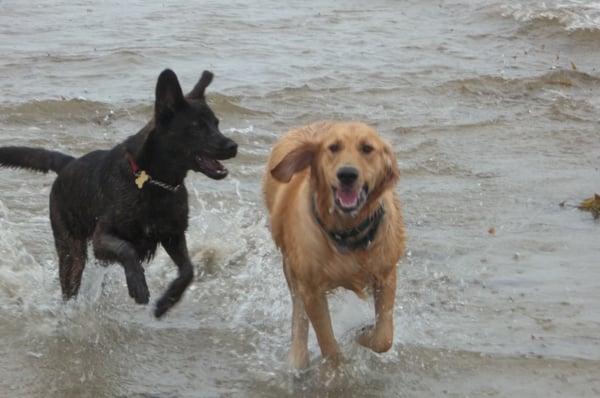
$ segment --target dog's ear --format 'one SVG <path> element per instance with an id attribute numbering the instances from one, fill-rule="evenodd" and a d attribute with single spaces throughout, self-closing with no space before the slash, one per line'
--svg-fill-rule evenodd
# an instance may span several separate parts
<path id="1" fill-rule="evenodd" d="M 381 178 L 374 190 L 373 190 L 369 196 L 371 198 L 378 198 L 382 193 L 391 188 L 396 184 L 399 178 L 400 174 L 397 164 L 396 158 L 392 149 L 387 143 L 384 143 L 382 152 L 383 162 L 383 173 Z"/>
<path id="2" fill-rule="evenodd" d="M 212 81 L 214 76 L 212 72 L 205 70 L 202 75 L 198 82 L 192 90 L 187 96 L 188 98 L 195 99 L 200 99 L 204 98 L 206 88 L 209 86 Z"/>
<path id="3" fill-rule="evenodd" d="M 169 69 L 165 69 L 159 76 L 156 87 L 155 110 L 155 115 L 158 120 L 164 120 L 170 118 L 176 111 L 182 107 L 185 101 L 182 90 L 175 73 Z"/>
<path id="4" fill-rule="evenodd" d="M 383 157 L 384 161 L 385 173 L 382 184 L 383 185 L 382 190 L 390 188 L 396 184 L 400 176 L 400 174 L 395 155 L 390 145 L 386 143 L 383 148 Z"/>
<path id="5" fill-rule="evenodd" d="M 303 143 L 298 147 L 287 153 L 283 159 L 270 171 L 272 176 L 277 180 L 284 183 L 289 182 L 294 174 L 303 170 L 310 166 L 314 158 L 317 151 L 317 145 L 314 143 Z"/>

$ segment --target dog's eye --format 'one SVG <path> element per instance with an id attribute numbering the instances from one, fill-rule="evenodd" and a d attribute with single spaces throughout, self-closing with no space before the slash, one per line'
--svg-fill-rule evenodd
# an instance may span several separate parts
<path id="1" fill-rule="evenodd" d="M 373 146 L 372 146 L 368 144 L 362 144 L 360 149 L 363 154 L 367 154 L 371 153 L 374 149 Z"/>
<path id="2" fill-rule="evenodd" d="M 334 144 L 329 145 L 328 149 L 329 149 L 331 153 L 335 153 L 339 151 L 340 149 L 340 145 L 336 143 Z"/>

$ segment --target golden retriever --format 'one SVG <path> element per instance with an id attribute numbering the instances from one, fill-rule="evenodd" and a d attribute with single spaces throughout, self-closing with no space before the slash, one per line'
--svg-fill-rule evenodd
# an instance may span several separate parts
<path id="1" fill-rule="evenodd" d="M 364 298 L 368 290 L 373 291 L 375 304 L 375 325 L 365 329 L 358 338 L 358 342 L 376 352 L 385 352 L 391 348 L 393 337 L 393 316 L 396 282 L 396 266 L 405 249 L 404 226 L 399 202 L 393 189 L 400 175 L 392 148 L 380 138 L 373 128 L 361 122 L 321 122 L 287 132 L 275 145 L 270 156 L 263 184 L 263 191 L 270 218 L 270 226 L 273 239 L 282 252 L 284 271 L 293 302 L 292 323 L 292 342 L 288 360 L 294 368 L 305 368 L 308 364 L 308 320 L 313 325 L 323 358 L 336 365 L 340 357 L 340 350 L 333 334 L 326 293 L 338 287 L 349 289 Z"/>

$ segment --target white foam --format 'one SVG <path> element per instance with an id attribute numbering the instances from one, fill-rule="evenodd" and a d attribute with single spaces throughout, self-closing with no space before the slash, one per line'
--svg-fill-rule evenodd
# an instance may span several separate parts
<path id="1" fill-rule="evenodd" d="M 508 17 L 512 17 L 516 20 L 522 22 L 531 22 L 539 20 L 546 20 L 555 21 L 564 26 L 567 31 L 588 30 L 600 30 L 600 3 L 586 1 L 570 0 L 572 1 L 550 2 L 542 2 L 524 5 L 522 4 L 506 4 L 501 6 L 503 16 Z"/>

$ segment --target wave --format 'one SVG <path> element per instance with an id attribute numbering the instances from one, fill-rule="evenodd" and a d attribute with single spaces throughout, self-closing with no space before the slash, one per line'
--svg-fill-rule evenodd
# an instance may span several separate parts
<path id="1" fill-rule="evenodd" d="M 567 97 L 558 97 L 553 101 L 548 110 L 548 118 L 561 121 L 568 120 L 575 122 L 589 122 L 598 123 L 598 113 L 596 108 L 593 104 L 586 100 L 580 99 L 575 99 Z"/>
<path id="2" fill-rule="evenodd" d="M 587 1 L 573 0 L 565 0 L 557 2 L 540 2 L 526 5 L 520 4 L 505 4 L 501 6 L 501 14 L 505 17 L 511 17 L 518 21 L 528 25 L 543 22 L 555 23 L 563 27 L 567 32 L 595 32 L 600 33 L 600 3 Z"/>
<path id="3" fill-rule="evenodd" d="M 267 115 L 270 113 L 262 111 L 253 109 L 240 105 L 242 98 L 235 96 L 229 96 L 222 94 L 214 93 L 208 95 L 208 102 L 216 113 L 220 115 L 252 116 Z"/>
<path id="4" fill-rule="evenodd" d="M 399 126 L 392 129 L 395 134 L 399 135 L 420 134 L 424 131 L 434 132 L 457 131 L 479 130 L 479 129 L 487 127 L 504 125 L 507 121 L 504 117 L 497 116 L 499 117 L 486 118 L 479 120 L 460 122 L 453 122 L 431 123 L 407 126 Z"/>
<path id="5" fill-rule="evenodd" d="M 12 103 L 0 105 L 0 114 L 6 123 L 22 124 L 26 124 L 34 122 L 45 122 L 49 121 L 68 122 L 78 122 L 83 123 L 97 120 L 99 123 L 105 116 L 108 117 L 114 111 L 109 104 L 95 101 L 91 101 L 83 98 L 74 98 L 72 99 L 61 98 L 57 99 L 35 100 L 22 103 L 12 104 Z"/>
<path id="6" fill-rule="evenodd" d="M 36 100 L 20 103 L 8 103 L 0 104 L 0 120 L 6 123 L 15 124 L 25 124 L 54 122 L 71 123 L 94 123 L 100 125 L 108 125 L 119 118 L 147 119 L 152 116 L 153 102 L 137 103 L 113 104 L 91 100 L 82 97 L 76 98 L 61 98 Z M 219 94 L 208 95 L 208 102 L 217 114 L 224 117 L 233 115 L 238 116 L 252 116 L 266 114 L 240 105 L 240 98 Z"/>
<path id="7" fill-rule="evenodd" d="M 21 68 L 23 63 L 34 64 L 65 64 L 64 67 L 69 67 L 69 64 L 92 64 L 96 65 L 101 64 L 111 68 L 117 65 L 142 65 L 145 61 L 146 57 L 141 50 L 121 47 L 111 49 L 99 50 L 94 49 L 93 52 L 46 51 L 42 51 L 22 57 L 14 61 L 9 61 L 4 64 L 4 67 L 11 68 Z M 74 65 L 70 67 L 78 67 Z"/>
<path id="8" fill-rule="evenodd" d="M 566 70 L 555 70 L 538 76 L 519 78 L 507 78 L 499 76 L 484 75 L 479 77 L 454 80 L 446 82 L 437 87 L 443 89 L 460 92 L 462 94 L 480 95 L 509 94 L 513 93 L 521 96 L 523 92 L 529 92 L 541 90 L 550 87 L 585 88 L 596 87 L 600 87 L 600 77 L 594 76 L 580 71 Z"/>

